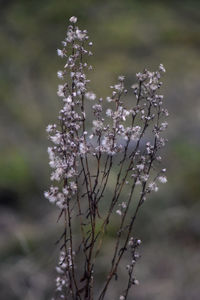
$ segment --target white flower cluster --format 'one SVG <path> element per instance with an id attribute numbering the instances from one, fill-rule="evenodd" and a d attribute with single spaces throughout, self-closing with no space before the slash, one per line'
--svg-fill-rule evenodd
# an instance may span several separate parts
<path id="1" fill-rule="evenodd" d="M 133 273 L 136 262 L 140 256 L 137 251 L 138 248 L 141 244 L 142 243 L 140 239 L 136 239 L 132 237 L 131 237 L 128 242 L 128 245 L 131 250 L 131 260 L 130 264 L 126 265 L 126 270 L 127 268 L 129 278 L 128 283 L 128 287 L 125 293 L 125 297 L 124 295 L 121 295 L 119 298 L 119 300 L 122 300 L 127 299 L 128 291 L 129 290 L 131 285 L 139 285 L 139 281 L 133 276 Z"/>
<path id="2" fill-rule="evenodd" d="M 58 187 L 51 187 L 49 191 L 45 192 L 45 197 L 52 203 L 56 203 L 59 208 L 64 208 L 66 203 L 66 199 L 71 197 L 76 191 L 77 187 L 75 179 L 78 173 L 79 157 L 89 153 L 93 155 L 100 152 L 112 155 L 124 151 L 124 144 L 123 140 L 136 142 L 143 136 L 143 128 L 138 124 L 130 126 L 126 125 L 128 119 L 135 119 L 137 115 L 145 124 L 146 128 L 156 115 L 150 108 L 159 109 L 161 114 L 168 115 L 167 111 L 161 108 L 163 96 L 156 94 L 162 83 L 160 82 L 161 72 L 165 71 L 161 64 L 159 68 L 160 71 L 154 72 L 145 71 L 136 75 L 140 84 L 132 86 L 137 100 L 137 105 L 131 109 L 127 109 L 120 98 L 128 92 L 124 86 L 124 76 L 119 76 L 117 84 L 111 86 L 112 95 L 106 99 L 109 103 L 114 104 L 114 108 L 108 108 L 106 111 L 107 123 L 103 115 L 102 98 L 98 99 L 95 94 L 87 89 L 88 80 L 84 71 L 85 68 L 90 68 L 84 60 L 85 55 L 91 55 L 91 51 L 89 51 L 82 45 L 88 45 L 89 47 L 93 44 L 88 41 L 87 30 L 81 30 L 74 24 L 78 21 L 76 17 L 71 17 L 70 22 L 65 39 L 62 43 L 65 48 L 57 50 L 58 55 L 66 59 L 64 70 L 57 73 L 59 78 L 66 81 L 63 85 L 59 84 L 57 95 L 62 98 L 63 103 L 63 107 L 60 111 L 59 118 L 59 126 L 55 124 L 47 126 L 47 131 L 54 146 L 48 148 L 50 162 L 50 166 L 53 170 L 51 177 L 51 181 L 64 181 L 64 189 L 60 191 Z M 87 133 L 83 128 L 83 124 L 86 119 L 86 113 L 83 106 L 84 98 L 97 102 L 92 106 L 95 118 L 92 123 L 92 135 L 87 138 Z M 145 156 L 140 163 L 133 170 L 138 170 L 132 174 L 132 177 L 137 177 L 136 185 L 147 181 L 149 176 L 145 164 Z M 156 137 L 157 148 L 164 146 L 165 140 L 159 135 L 167 126 L 167 121 L 160 124 L 155 123 L 153 131 Z M 155 146 L 149 143 L 146 144 L 146 150 L 149 156 L 154 154 Z M 157 191 L 157 187 L 154 182 L 149 185 L 149 190 Z M 101 144 L 95 145 L 95 138 L 99 138 Z M 163 183 L 167 181 L 164 177 L 160 177 L 159 181 Z"/>
<path id="3" fill-rule="evenodd" d="M 124 211 L 127 207 L 127 203 L 125 202 L 121 202 L 123 203 L 119 204 L 119 209 L 117 210 L 116 211 L 117 214 L 121 216 L 123 213 L 123 209 Z"/>
<path id="4" fill-rule="evenodd" d="M 64 251 L 61 251 L 60 254 L 58 266 L 56 267 L 56 271 L 58 275 L 57 274 L 56 281 L 56 292 L 59 293 L 60 299 L 64 299 L 65 291 L 69 284 L 67 277 L 67 265 L 65 257 L 65 255 Z"/>
<path id="5" fill-rule="evenodd" d="M 163 108 L 163 96 L 158 92 L 162 85 L 161 77 L 165 69 L 163 65 L 159 66 L 158 71 L 152 72 L 145 70 L 141 73 L 137 73 L 137 83 L 132 86 L 136 102 L 129 107 L 124 101 L 127 91 L 124 85 L 125 77 L 119 75 L 117 83 L 111 86 L 111 94 L 104 100 L 88 89 L 89 80 L 86 75 L 86 71 L 91 70 L 92 66 L 87 64 L 87 57 L 92 55 L 90 48 L 93 44 L 89 40 L 86 30 L 80 30 L 76 24 L 77 19 L 74 15 L 70 20 L 65 38 L 62 42 L 62 48 L 57 50 L 57 55 L 64 60 L 64 69 L 57 72 L 57 76 L 62 82 L 58 86 L 57 95 L 61 98 L 62 108 L 60 109 L 57 123 L 48 125 L 46 129 L 52 145 L 48 148 L 49 162 L 52 172 L 50 177 L 52 184 L 49 189 L 43 194 L 50 202 L 56 204 L 61 211 L 60 216 L 65 215 L 66 230 L 71 229 L 67 233 L 67 239 L 70 243 L 71 248 L 67 248 L 66 235 L 64 242 L 65 250 L 62 248 L 59 264 L 56 269 L 58 274 L 56 286 L 62 300 L 63 289 L 68 287 L 68 275 L 74 281 L 69 288 L 71 292 L 76 285 L 74 270 L 74 260 L 72 228 L 71 221 L 72 212 L 77 211 L 76 215 L 81 217 L 80 223 L 81 229 L 81 234 L 85 234 L 83 227 L 90 219 L 92 231 L 90 236 L 83 237 L 82 247 L 86 256 L 85 271 L 87 278 L 88 290 L 90 290 L 92 275 L 91 263 L 92 251 L 87 258 L 87 248 L 92 250 L 96 241 L 95 234 L 95 225 L 96 219 L 99 215 L 98 204 L 108 183 L 110 173 L 116 156 L 121 158 L 116 165 L 118 172 L 116 176 L 116 183 L 107 216 L 102 225 L 106 227 L 109 222 L 110 215 L 115 212 L 120 218 L 121 226 L 118 234 L 118 243 L 124 229 L 135 186 L 140 189 L 140 196 L 135 215 L 133 213 L 132 220 L 134 221 L 139 207 L 146 198 L 146 194 L 158 191 L 158 183 L 166 183 L 167 179 L 165 175 L 166 169 L 159 171 L 158 165 L 162 159 L 158 151 L 165 146 L 166 141 L 161 135 L 168 125 L 164 118 L 168 116 L 168 111 Z M 135 262 L 138 257 L 136 250 L 141 241 L 131 238 L 123 249 L 129 246 L 132 252 L 132 261 L 127 267 L 130 276 L 131 284 L 139 284 L 132 274 Z M 119 200 L 120 194 L 125 185 L 129 190 L 128 198 L 123 201 Z M 87 115 L 91 112 L 86 110 L 89 106 L 92 111 L 93 119 L 90 125 Z M 83 212 L 83 206 L 80 200 L 86 198 L 88 206 Z M 129 234 L 133 228 L 130 222 Z M 120 300 L 126 299 L 121 294 Z M 116 253 L 120 244 L 116 245 Z M 80 192 L 79 185 L 83 185 Z M 88 219 L 85 223 L 82 218 Z M 105 166 L 101 166 L 103 161 Z M 114 254 L 113 265 L 115 261 Z"/>
<path id="6" fill-rule="evenodd" d="M 66 81 L 63 85 L 59 84 L 58 87 L 57 95 L 62 98 L 63 103 L 63 107 L 60 111 L 59 118 L 59 126 L 55 124 L 47 126 L 47 131 L 49 135 L 49 138 L 54 145 L 48 148 L 48 152 L 50 161 L 49 164 L 53 171 L 51 175 L 51 180 L 65 183 L 64 184 L 64 188 L 60 190 L 58 187 L 51 186 L 50 190 L 43 195 L 52 203 L 56 203 L 57 206 L 62 209 L 66 206 L 66 201 L 71 198 L 72 195 L 76 193 L 77 185 L 75 179 L 78 171 L 78 157 L 87 153 L 88 149 L 86 142 L 85 133 L 80 135 L 80 130 L 85 119 L 85 112 L 77 109 L 81 107 L 81 101 L 82 97 L 86 96 L 92 100 L 96 98 L 95 94 L 88 92 L 86 86 L 89 81 L 86 77 L 84 70 L 86 68 L 91 69 L 83 59 L 84 55 L 91 55 L 92 53 L 84 48 L 83 43 L 87 44 L 91 46 L 91 42 L 87 42 L 88 38 L 86 30 L 81 30 L 74 24 L 78 21 L 76 17 L 71 17 L 70 21 L 72 24 L 68 26 L 66 37 L 62 43 L 64 47 L 61 49 L 57 49 L 57 55 L 67 60 L 63 70 L 57 72 L 58 78 Z M 72 49 L 70 54 L 69 49 Z"/>
<path id="7" fill-rule="evenodd" d="M 70 284 L 69 279 L 69 270 L 73 269 L 72 268 L 72 261 L 71 252 L 71 248 L 69 248 L 67 249 L 67 253 L 66 255 L 65 251 L 60 251 L 60 255 L 58 264 L 56 267 L 56 271 L 58 275 L 57 274 L 56 281 L 56 291 L 59 295 L 60 299 L 64 299 L 64 296 Z M 74 251 L 72 254 L 73 255 L 75 255 Z"/>

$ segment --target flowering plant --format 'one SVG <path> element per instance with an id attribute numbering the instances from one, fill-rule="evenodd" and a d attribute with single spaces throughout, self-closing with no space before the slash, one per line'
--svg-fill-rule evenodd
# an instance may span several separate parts
<path id="1" fill-rule="evenodd" d="M 92 46 L 86 30 L 81 30 L 76 26 L 77 18 L 71 17 L 66 36 L 63 42 L 63 48 L 57 50 L 57 54 L 66 61 L 63 69 L 56 74 L 64 83 L 59 85 L 57 94 L 62 100 L 63 106 L 59 113 L 57 124 L 48 125 L 47 130 L 52 146 L 48 148 L 50 166 L 53 170 L 51 174 L 52 185 L 49 190 L 45 192 L 45 197 L 60 209 L 59 220 L 64 219 L 64 230 L 59 240 L 60 246 L 60 256 L 58 265 L 56 269 L 58 274 L 56 281 L 56 299 L 94 299 L 95 276 L 97 272 L 95 263 L 101 253 L 105 235 L 109 229 L 109 224 L 117 219 L 115 231 L 115 240 L 110 264 L 102 287 L 95 297 L 100 300 L 105 298 L 111 280 L 119 275 L 119 266 L 124 256 L 130 256 L 130 262 L 127 266 L 127 284 L 119 296 L 120 300 L 127 299 L 131 286 L 139 283 L 134 276 L 134 267 L 139 255 L 137 250 L 142 241 L 133 236 L 133 226 L 139 210 L 145 201 L 148 194 L 158 190 L 158 182 L 165 183 L 167 180 L 165 174 L 166 170 L 160 167 L 161 158 L 159 152 L 165 144 L 165 140 L 161 135 L 168 125 L 164 119 L 169 114 L 163 106 L 163 96 L 157 93 L 162 85 L 161 76 L 165 70 L 162 64 L 156 72 L 145 71 L 137 74 L 137 83 L 132 86 L 132 93 L 136 100 L 129 108 L 123 100 L 127 93 L 124 83 L 124 76 L 119 76 L 116 84 L 111 87 L 111 95 L 105 100 L 98 97 L 88 89 L 88 81 L 85 71 L 93 69 L 87 62 L 87 57 L 93 54 L 88 48 Z M 111 181 L 113 188 L 111 197 L 104 200 L 104 195 L 108 188 Z M 87 116 L 90 112 L 95 117 L 90 125 Z"/>

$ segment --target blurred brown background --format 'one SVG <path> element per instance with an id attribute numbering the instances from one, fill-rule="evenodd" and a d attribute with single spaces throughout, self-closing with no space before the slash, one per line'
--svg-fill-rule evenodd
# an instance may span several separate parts
<path id="1" fill-rule="evenodd" d="M 143 242 L 141 249 L 142 257 L 136 268 L 137 279 L 142 283 L 135 288 L 130 299 L 143 300 L 198 300 L 200 296 L 200 148 L 200 87 L 199 83 L 200 73 L 200 2 L 192 0 L 173 1 L 109 0 L 0 0 L 0 101 L 1 105 L 0 132 L 1 139 L 0 148 L 0 223 L 1 233 L 0 256 L 0 287 L 1 299 L 14 300 L 43 300 L 50 299 L 54 288 L 54 271 L 58 250 L 54 244 L 60 227 L 56 223 L 57 210 L 44 199 L 43 192 L 49 186 L 49 170 L 46 150 L 48 143 L 45 130 L 46 125 L 56 119 L 59 100 L 56 94 L 58 81 L 56 77 L 57 70 L 61 69 L 63 61 L 56 56 L 56 49 L 60 47 L 60 42 L 64 37 L 69 17 L 73 15 L 78 16 L 80 28 L 87 28 L 94 44 L 92 62 L 94 70 L 91 74 L 91 85 L 99 96 L 105 96 L 109 91 L 109 86 L 115 82 L 118 75 L 125 74 L 127 87 L 135 82 L 135 73 L 145 68 L 156 69 L 160 62 L 168 69 L 164 79 L 163 93 L 170 113 L 168 135 L 169 142 L 163 156 L 168 172 L 168 182 L 144 207 L 137 221 L 136 232 Z M 118 299 L 113 290 L 113 299 Z"/>

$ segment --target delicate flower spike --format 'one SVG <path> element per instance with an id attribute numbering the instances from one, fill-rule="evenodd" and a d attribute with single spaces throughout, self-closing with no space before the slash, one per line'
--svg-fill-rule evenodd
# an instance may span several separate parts
<path id="1" fill-rule="evenodd" d="M 71 17 L 70 17 L 69 21 L 72 23 L 76 23 L 77 21 L 77 17 L 73 16 Z"/>

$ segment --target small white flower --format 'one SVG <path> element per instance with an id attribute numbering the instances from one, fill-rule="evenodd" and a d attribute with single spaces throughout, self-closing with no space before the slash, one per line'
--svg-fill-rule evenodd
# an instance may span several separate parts
<path id="1" fill-rule="evenodd" d="M 69 20 L 70 22 L 75 24 L 77 21 L 77 17 L 73 16 L 72 17 L 71 16 Z"/>
<path id="2" fill-rule="evenodd" d="M 82 30 L 77 29 L 76 32 L 77 37 L 81 42 L 86 36 L 86 34 L 81 31 Z"/>
<path id="3" fill-rule="evenodd" d="M 62 41 L 62 44 L 65 48 L 67 45 L 66 41 Z"/>
<path id="4" fill-rule="evenodd" d="M 147 174 L 143 175 L 140 177 L 143 182 L 146 182 L 148 180 L 149 176 L 150 175 Z"/>
<path id="5" fill-rule="evenodd" d="M 160 129 L 163 130 L 165 130 L 167 128 L 168 124 L 167 122 L 162 122 L 164 123 L 161 123 Z"/>
<path id="6" fill-rule="evenodd" d="M 157 192 L 158 190 L 158 188 L 155 182 L 151 182 L 148 187 L 149 187 L 150 191 L 154 191 Z"/>
<path id="7" fill-rule="evenodd" d="M 134 242 L 134 238 L 132 237 L 131 237 L 128 243 L 129 246 L 133 246 Z"/>
<path id="8" fill-rule="evenodd" d="M 57 73 L 57 77 L 60 79 L 61 79 L 65 78 L 63 76 L 63 72 L 62 71 L 58 71 Z"/>
<path id="9" fill-rule="evenodd" d="M 60 143 L 62 139 L 62 137 L 60 133 L 56 133 L 54 136 L 50 136 L 51 141 L 55 144 L 57 145 L 60 144 Z"/>
<path id="10" fill-rule="evenodd" d="M 117 84 L 113 87 L 118 91 L 122 91 L 123 89 L 122 85 L 121 84 Z"/>
<path id="11" fill-rule="evenodd" d="M 165 73 L 166 71 L 166 70 L 163 65 L 164 64 L 160 64 L 159 66 L 159 70 Z"/>
<path id="12" fill-rule="evenodd" d="M 63 89 L 64 91 L 64 86 L 62 85 L 58 85 L 58 89 L 57 94 L 59 97 L 64 97 L 64 92 Z"/>
<path id="13" fill-rule="evenodd" d="M 107 109 L 106 111 L 106 115 L 109 117 L 111 117 L 113 112 L 112 111 L 111 109 Z"/>
<path id="14" fill-rule="evenodd" d="M 92 100 L 92 101 L 96 99 L 96 95 L 92 92 L 87 92 L 85 95 L 85 96 L 88 100 Z"/>
<path id="15" fill-rule="evenodd" d="M 53 131 L 54 128 L 55 130 L 56 125 L 52 125 L 50 124 L 46 127 L 46 131 L 49 133 Z"/>
<path id="16" fill-rule="evenodd" d="M 142 171 L 144 168 L 144 164 L 139 164 L 136 166 L 139 171 Z"/>
<path id="17" fill-rule="evenodd" d="M 49 157 L 50 160 L 54 160 L 55 156 L 55 154 L 52 148 L 53 147 L 48 147 L 47 150 Z"/>
<path id="18" fill-rule="evenodd" d="M 81 154 L 86 154 L 88 149 L 86 145 L 84 144 L 86 143 L 80 143 L 79 148 L 80 154 L 83 155 Z"/>
<path id="19" fill-rule="evenodd" d="M 62 50 L 61 49 L 57 49 L 57 55 L 61 57 L 62 59 L 64 56 L 64 54 Z"/>
<path id="20" fill-rule="evenodd" d="M 122 201 L 121 206 L 124 210 L 127 206 L 128 205 L 124 202 L 123 203 Z"/>
<path id="21" fill-rule="evenodd" d="M 134 257 L 137 258 L 139 258 L 141 256 L 137 253 L 135 253 Z"/>
<path id="22" fill-rule="evenodd" d="M 135 278 L 133 283 L 136 285 L 139 285 L 139 281 L 136 279 Z"/>
<path id="23" fill-rule="evenodd" d="M 102 106 L 100 104 L 96 104 L 92 106 L 92 107 L 94 111 L 94 113 L 98 113 L 102 112 Z"/>
<path id="24" fill-rule="evenodd" d="M 50 203 L 55 203 L 56 201 L 56 196 L 50 191 L 52 190 L 44 192 L 44 197 L 49 200 Z"/>
<path id="25" fill-rule="evenodd" d="M 64 272 L 61 268 L 57 266 L 56 269 L 57 273 L 60 274 L 64 274 Z"/>
<path id="26" fill-rule="evenodd" d="M 103 129 L 103 122 L 98 120 L 93 120 L 93 123 L 94 129 L 101 130 L 99 129 Z"/>
<path id="27" fill-rule="evenodd" d="M 67 196 L 69 193 L 68 189 L 66 187 L 62 189 L 63 194 Z"/>
<path id="28" fill-rule="evenodd" d="M 119 298 L 119 300 L 124 300 L 125 298 L 122 294 Z"/>
<path id="29" fill-rule="evenodd" d="M 77 186 L 75 182 L 71 181 L 73 182 L 70 182 L 70 187 L 73 192 L 75 192 L 77 190 Z"/>
<path id="30" fill-rule="evenodd" d="M 122 214 L 121 210 L 117 210 L 116 213 L 121 216 Z"/>
<path id="31" fill-rule="evenodd" d="M 123 82 L 125 80 L 125 76 L 119 76 L 118 79 L 119 81 Z"/>
<path id="32" fill-rule="evenodd" d="M 111 97 L 107 97 L 106 99 L 108 103 L 109 101 L 109 104 L 112 100 Z"/>
<path id="33" fill-rule="evenodd" d="M 159 176 L 158 178 L 159 182 L 164 183 L 168 182 L 167 181 L 167 178 L 164 176 Z"/>
<path id="34" fill-rule="evenodd" d="M 59 167 L 60 168 L 58 168 L 52 173 L 50 178 L 52 181 L 57 180 L 55 181 L 60 181 L 61 178 L 63 174 L 63 169 Z"/>

